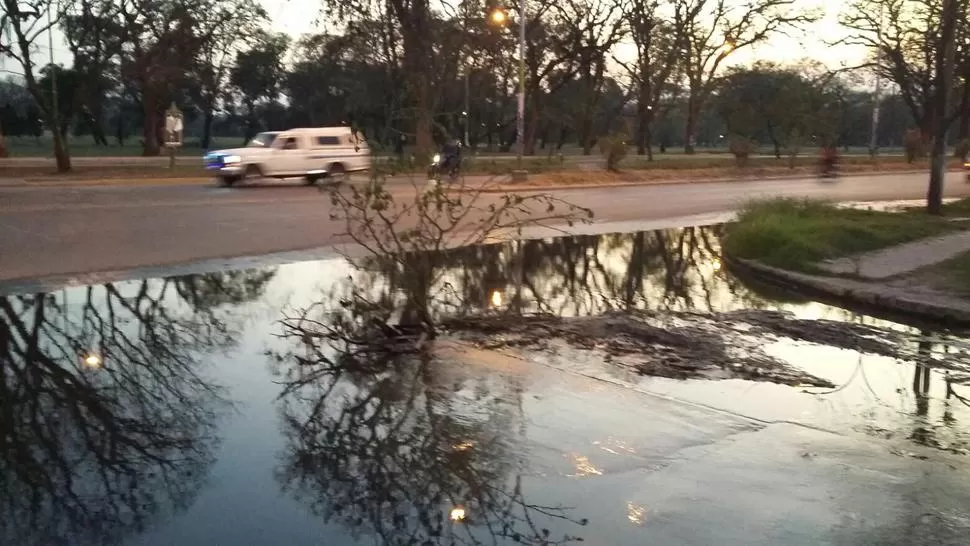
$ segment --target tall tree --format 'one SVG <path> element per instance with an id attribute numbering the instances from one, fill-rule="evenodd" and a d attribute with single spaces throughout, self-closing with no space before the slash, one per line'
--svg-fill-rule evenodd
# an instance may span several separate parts
<path id="1" fill-rule="evenodd" d="M 674 94 L 679 90 L 674 81 L 680 66 L 680 49 L 672 23 L 660 13 L 659 1 L 627 0 L 623 4 L 623 14 L 630 31 L 630 37 L 636 49 L 636 58 L 631 62 L 619 62 L 629 77 L 637 104 L 637 128 L 635 138 L 638 154 L 647 154 L 649 161 L 653 159 L 652 141 L 653 137 L 652 124 L 660 112 L 661 100 L 665 95 Z"/>
<path id="2" fill-rule="evenodd" d="M 868 48 L 872 57 L 871 65 L 878 74 L 894 83 L 916 122 L 925 141 L 933 145 L 934 167 L 928 190 L 928 212 L 939 213 L 941 209 L 944 153 L 949 126 L 960 116 L 961 99 L 956 108 L 950 104 L 955 85 L 953 74 L 955 67 L 962 67 L 970 47 L 956 47 L 957 39 L 965 40 L 968 34 L 967 19 L 968 0 L 855 0 L 842 18 L 842 24 L 853 32 L 844 42 L 862 45 Z"/>
<path id="3" fill-rule="evenodd" d="M 289 48 L 289 37 L 284 34 L 262 34 L 253 47 L 238 54 L 230 75 L 230 81 L 240 96 L 246 111 L 245 139 L 249 139 L 258 131 L 256 109 L 262 101 L 272 102 L 278 98 L 285 80 L 285 69 L 284 62 L 286 53 Z"/>
<path id="4" fill-rule="evenodd" d="M 550 0 L 541 0 L 535 5 L 527 7 L 525 67 L 526 109 L 524 150 L 526 155 L 535 155 L 538 131 L 542 122 L 547 98 L 571 82 L 582 70 L 588 76 L 590 81 L 602 80 L 602 74 L 597 75 L 596 65 L 601 62 L 611 47 L 623 36 L 618 16 L 618 4 L 610 0 L 589 3 L 579 0 L 554 1 Z"/>
<path id="5" fill-rule="evenodd" d="M 190 77 L 192 69 L 205 40 L 197 32 L 200 21 L 208 16 L 213 0 L 128 0 L 116 4 L 116 11 L 112 13 L 120 23 L 116 27 L 125 52 L 121 59 L 120 72 L 129 94 L 139 102 L 143 116 L 143 128 L 142 133 L 143 155 L 154 156 L 160 153 L 164 112 L 171 102 L 176 100 Z"/>
<path id="6" fill-rule="evenodd" d="M 684 57 L 684 65 L 688 94 L 685 133 L 685 152 L 692 154 L 695 148 L 699 116 L 715 87 L 720 68 L 726 59 L 738 51 L 763 42 L 775 35 L 819 19 L 818 13 L 795 8 L 800 3 L 795 0 L 752 0 L 743 4 L 727 0 L 675 0 L 675 29 Z"/>
<path id="7" fill-rule="evenodd" d="M 38 62 L 34 56 L 40 39 L 47 36 L 56 27 L 62 14 L 57 8 L 56 0 L 1 0 L 0 5 L 0 27 L 7 30 L 0 35 L 0 54 L 12 58 L 20 64 L 27 88 L 41 109 L 47 128 L 51 131 L 53 143 L 53 151 L 59 173 L 71 170 L 71 161 L 66 141 L 60 130 L 60 119 L 57 113 L 57 100 L 48 100 L 37 77 Z"/>
<path id="8" fill-rule="evenodd" d="M 929 140 L 936 131 L 938 123 L 932 112 L 939 90 L 936 84 L 937 52 L 942 50 L 941 21 L 944 0 L 855 0 L 841 18 L 841 22 L 852 34 L 843 41 L 848 44 L 865 46 L 872 56 L 869 65 L 880 76 L 894 83 L 925 138 Z M 957 32 L 965 33 L 967 0 L 958 0 Z"/>
<path id="9" fill-rule="evenodd" d="M 112 0 L 73 0 L 65 4 L 65 14 L 61 27 L 73 56 L 73 69 L 78 74 L 78 100 L 88 115 L 90 128 L 96 144 L 108 145 L 104 130 L 104 107 L 106 95 L 119 83 L 118 69 L 122 47 L 121 36 L 116 15 L 117 3 Z"/>
<path id="10" fill-rule="evenodd" d="M 268 20 L 265 9 L 254 0 L 215 0 L 207 16 L 200 19 L 196 31 L 201 39 L 201 46 L 194 64 L 192 93 L 203 115 L 201 145 L 203 149 L 209 149 L 216 109 L 220 99 L 226 98 L 225 87 L 229 80 L 234 60 L 244 48 L 256 45 Z"/>
<path id="11" fill-rule="evenodd" d="M 952 92 L 955 61 L 957 28 L 959 11 L 959 0 L 943 0 L 943 4 L 939 44 L 935 56 L 935 86 L 937 94 L 932 105 L 932 115 L 935 120 L 935 131 L 931 155 L 931 170 L 927 195 L 927 212 L 936 215 L 942 215 L 943 189 L 947 157 L 946 148 L 950 126 L 957 116 L 950 112 L 950 96 Z M 966 10 L 966 3 L 964 3 L 964 14 Z"/>
<path id="12" fill-rule="evenodd" d="M 822 139 L 830 139 L 832 123 L 824 119 L 824 90 L 804 75 L 802 70 L 783 68 L 770 63 L 757 63 L 749 68 L 733 68 L 721 79 L 714 102 L 717 110 L 724 120 L 729 133 L 749 139 L 770 142 L 777 158 L 781 158 L 783 151 L 799 147 L 803 139 L 817 133 Z"/>

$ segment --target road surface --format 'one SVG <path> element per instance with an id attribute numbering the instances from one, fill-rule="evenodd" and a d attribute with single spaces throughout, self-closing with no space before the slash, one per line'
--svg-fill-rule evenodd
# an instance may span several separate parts
<path id="1" fill-rule="evenodd" d="M 229 188 L 169 185 L 128 187 L 0 187 L 0 282 L 45 279 L 79 282 L 83 274 L 118 271 L 143 266 L 171 266 L 205 259 L 241 257 L 324 247 L 340 242 L 340 225 L 329 219 L 329 197 L 310 187 L 284 186 Z M 850 201 L 874 201 L 923 198 L 927 175 L 876 175 L 845 178 L 835 183 L 822 183 L 815 179 L 658 185 L 650 186 L 559 190 L 552 193 L 562 199 L 594 209 L 597 220 L 589 229 L 602 232 L 655 228 L 682 217 L 730 212 L 747 200 L 769 196 L 799 196 Z M 950 173 L 945 192 L 948 197 L 970 196 L 970 186 L 962 182 L 962 173 Z M 403 197 L 413 192 L 410 186 L 397 185 L 393 192 Z"/>

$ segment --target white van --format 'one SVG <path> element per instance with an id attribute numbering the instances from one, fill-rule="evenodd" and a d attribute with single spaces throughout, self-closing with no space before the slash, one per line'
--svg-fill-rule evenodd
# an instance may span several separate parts
<path id="1" fill-rule="evenodd" d="M 258 133 L 244 148 L 214 151 L 206 154 L 204 158 L 205 169 L 215 173 L 224 185 L 230 186 L 239 181 L 251 178 L 303 178 L 310 185 L 324 178 L 335 178 L 339 181 L 341 175 L 351 172 L 367 170 L 371 167 L 371 157 L 369 147 L 362 137 L 347 127 L 323 127 L 319 128 L 299 128 L 290 130 Z"/>

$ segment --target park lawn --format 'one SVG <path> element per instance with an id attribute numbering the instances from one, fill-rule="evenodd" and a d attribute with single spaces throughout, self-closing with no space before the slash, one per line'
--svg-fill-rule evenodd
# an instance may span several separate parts
<path id="1" fill-rule="evenodd" d="M 941 217 L 936 217 L 913 211 L 893 212 L 840 208 L 830 203 L 809 200 L 776 199 L 750 203 L 740 213 L 737 221 L 728 228 L 723 248 L 728 257 L 753 260 L 776 267 L 814 273 L 816 264 L 825 260 L 865 252 L 936 235 L 965 227 Z"/>

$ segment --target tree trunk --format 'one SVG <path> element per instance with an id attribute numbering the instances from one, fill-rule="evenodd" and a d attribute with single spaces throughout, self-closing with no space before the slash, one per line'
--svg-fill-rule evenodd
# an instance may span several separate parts
<path id="1" fill-rule="evenodd" d="M 103 94 L 99 93 L 88 101 L 88 109 L 90 113 L 91 119 L 90 125 L 93 139 L 98 146 L 109 146 L 105 133 L 103 119 L 104 121 Z"/>
<path id="2" fill-rule="evenodd" d="M 214 108 L 211 102 L 205 105 L 203 128 L 203 132 L 201 142 L 201 147 L 203 151 L 207 151 L 210 147 L 212 129 L 214 121 Z"/>
<path id="3" fill-rule="evenodd" d="M 695 96 L 691 93 L 688 102 L 687 114 L 685 130 L 685 138 L 684 149 L 686 154 L 691 155 L 695 154 L 696 142 L 696 136 L 699 114 L 700 116 L 699 107 Z"/>
<path id="4" fill-rule="evenodd" d="M 931 170 L 927 198 L 927 213 L 941 216 L 944 180 L 947 160 L 946 151 L 949 109 L 949 98 L 954 68 L 956 19 L 958 12 L 956 0 L 944 0 L 941 22 L 940 46 L 936 54 L 937 68 L 935 77 L 937 94 L 934 98 L 933 111 L 935 130 L 931 159 Z"/>
<path id="5" fill-rule="evenodd" d="M 158 134 L 160 127 L 158 116 L 153 109 L 148 106 L 148 102 L 146 100 L 145 114 L 143 126 L 143 150 L 142 155 L 148 157 L 160 156 L 160 144 L 158 138 Z"/>
<path id="6" fill-rule="evenodd" d="M 654 159 L 652 147 L 652 111 L 649 117 L 650 121 L 646 125 L 644 133 L 644 138 L 648 161 L 653 161 Z"/>
<path id="7" fill-rule="evenodd" d="M 67 146 L 66 140 L 62 134 L 56 130 L 52 130 L 53 142 L 53 148 L 58 172 L 64 173 L 71 171 L 71 161 Z"/>
<path id="8" fill-rule="evenodd" d="M 648 110 L 643 99 L 643 94 L 642 92 L 638 100 L 637 111 L 637 133 L 636 137 L 637 151 L 637 155 L 644 155 L 646 151 L 646 144 L 648 128 L 647 115 Z"/>
<path id="9" fill-rule="evenodd" d="M 2 124 L 0 124 L 0 158 L 5 158 L 9 156 L 8 148 L 7 148 L 5 136 L 3 132 Z"/>

